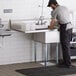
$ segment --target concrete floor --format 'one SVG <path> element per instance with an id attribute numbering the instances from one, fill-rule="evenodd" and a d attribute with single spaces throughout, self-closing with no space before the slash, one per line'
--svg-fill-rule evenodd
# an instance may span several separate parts
<path id="1" fill-rule="evenodd" d="M 18 63 L 20 64 L 16 64 L 6 65 L 0 65 L 0 76 L 26 76 L 24 75 L 19 73 L 14 70 L 20 69 L 31 68 L 43 66 L 41 64 L 37 63 Z M 64 75 L 67 76 L 76 76 L 76 74 L 71 74 L 73 75 Z M 73 64 L 71 65 L 76 65 L 76 61 L 75 61 L 71 63 Z"/>

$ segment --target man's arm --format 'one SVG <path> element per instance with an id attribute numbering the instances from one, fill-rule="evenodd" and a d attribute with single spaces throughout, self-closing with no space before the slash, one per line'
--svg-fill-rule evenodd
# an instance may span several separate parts
<path id="1" fill-rule="evenodd" d="M 55 19 L 51 19 L 50 25 L 47 27 L 50 29 L 54 29 L 55 24 L 56 20 Z"/>

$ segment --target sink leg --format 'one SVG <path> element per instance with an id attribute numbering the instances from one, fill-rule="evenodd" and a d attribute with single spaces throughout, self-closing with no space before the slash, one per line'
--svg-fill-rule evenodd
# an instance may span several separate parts
<path id="1" fill-rule="evenodd" d="M 34 40 L 34 59 L 36 64 L 36 58 L 37 60 L 36 55 L 37 57 L 36 50 L 36 42 Z"/>
<path id="2" fill-rule="evenodd" d="M 47 43 L 45 43 L 45 67 L 47 66 L 47 62 L 48 60 L 47 61 L 48 57 L 48 52 L 47 47 Z"/>
<path id="3" fill-rule="evenodd" d="M 58 64 L 58 46 L 59 44 L 57 42 L 56 47 L 56 64 Z"/>

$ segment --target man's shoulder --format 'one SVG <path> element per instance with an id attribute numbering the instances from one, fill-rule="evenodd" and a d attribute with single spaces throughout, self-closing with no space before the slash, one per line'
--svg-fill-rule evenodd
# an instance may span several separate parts
<path id="1" fill-rule="evenodd" d="M 67 7 L 65 6 L 59 6 L 59 9 L 67 9 Z"/>
<path id="2" fill-rule="evenodd" d="M 51 12 L 52 13 L 56 13 L 63 10 L 67 10 L 67 7 L 59 5 L 56 9 Z"/>
<path id="3" fill-rule="evenodd" d="M 57 11 L 65 11 L 66 10 L 67 12 L 68 8 L 65 6 L 59 6 L 57 9 Z"/>

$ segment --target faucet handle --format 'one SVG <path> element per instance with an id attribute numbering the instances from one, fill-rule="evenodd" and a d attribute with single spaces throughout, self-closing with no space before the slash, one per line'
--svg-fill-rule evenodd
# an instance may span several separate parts
<path id="1" fill-rule="evenodd" d="M 40 18 L 38 19 L 43 20 L 44 18 L 44 16 L 40 16 Z"/>
<path id="2" fill-rule="evenodd" d="M 48 23 L 46 22 L 48 21 L 44 21 L 44 24 Z"/>

